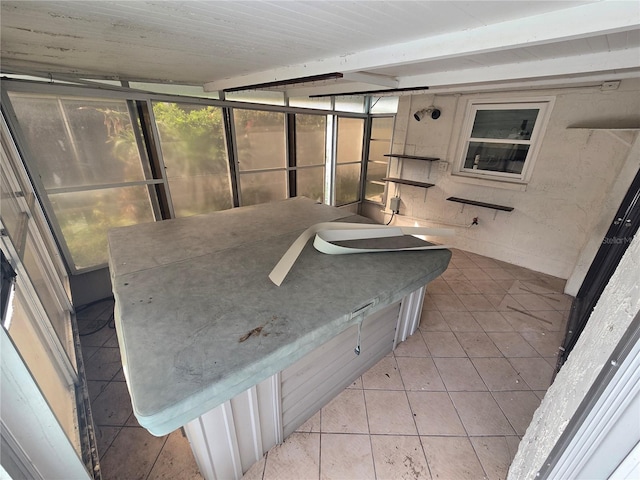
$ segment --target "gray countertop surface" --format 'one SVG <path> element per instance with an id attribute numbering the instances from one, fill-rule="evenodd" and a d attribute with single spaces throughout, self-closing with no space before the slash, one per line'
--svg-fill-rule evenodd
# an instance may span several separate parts
<path id="1" fill-rule="evenodd" d="M 326 255 L 316 251 L 310 241 L 279 288 L 267 278 L 271 270 L 298 235 L 315 223 L 330 221 L 367 222 L 371 220 L 300 197 L 283 201 L 202 215 L 114 229 L 109 232 L 110 271 L 116 303 L 115 310 L 116 326 L 125 374 L 135 414 L 140 424 L 155 435 L 167 434 L 286 367 L 358 321 L 350 313 L 372 302 L 367 314 L 395 302 L 431 281 L 446 269 L 451 255 L 448 250 L 387 252 L 346 255 Z M 425 244 L 414 236 L 390 239 L 399 246 Z"/>

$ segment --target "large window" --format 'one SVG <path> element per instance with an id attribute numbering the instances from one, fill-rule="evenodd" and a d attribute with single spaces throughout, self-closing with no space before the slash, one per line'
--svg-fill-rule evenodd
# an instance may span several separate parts
<path id="1" fill-rule="evenodd" d="M 224 128 L 221 108 L 209 106 L 169 103 L 153 103 L 153 110 L 160 137 L 160 143 L 175 216 L 180 217 L 226 209 L 233 207 L 228 160 L 225 143 Z"/>
<path id="2" fill-rule="evenodd" d="M 360 199 L 360 183 L 362 163 L 362 152 L 364 136 L 364 119 L 356 118 L 338 117 L 337 132 L 337 146 L 335 182 L 335 204 L 339 206 L 359 201 Z"/>
<path id="3" fill-rule="evenodd" d="M 70 272 L 74 274 L 105 267 L 108 259 L 107 231 L 112 228 L 176 217 L 182 217 L 301 196 L 339 206 L 361 201 L 363 193 L 363 149 L 369 145 L 369 177 L 367 197 L 381 202 L 384 190 L 381 179 L 386 173 L 386 154 L 390 150 L 393 117 L 381 115 L 373 119 L 373 140 L 365 139 L 367 120 L 363 109 L 370 103 L 362 96 L 345 97 L 338 100 L 314 100 L 295 108 L 282 105 L 249 105 L 217 100 L 160 94 L 154 91 L 109 92 L 88 87 L 8 82 L 2 96 L 10 124 L 23 151 L 23 156 Z"/>
<path id="4" fill-rule="evenodd" d="M 305 196 L 318 202 L 323 202 L 325 197 L 324 193 L 325 175 L 326 116 L 298 114 L 292 117 L 295 122 L 295 159 L 291 168 L 295 171 L 295 177 L 289 177 L 296 179 L 296 196 Z"/>
<path id="5" fill-rule="evenodd" d="M 365 191 L 365 199 L 374 202 L 383 204 L 384 200 L 385 183 L 382 179 L 387 176 L 389 157 L 385 157 L 391 152 L 391 145 L 394 121 L 394 117 L 373 117 L 371 124 L 371 136 L 370 134 Z"/>
<path id="6" fill-rule="evenodd" d="M 31 153 L 32 168 L 42 183 L 47 199 L 62 232 L 61 240 L 68 252 L 67 259 L 74 271 L 107 264 L 107 230 L 113 227 L 153 221 L 155 217 L 150 195 L 152 180 L 146 162 L 142 162 L 127 101 L 121 100 L 10 93 L 12 104 Z"/>
<path id="7" fill-rule="evenodd" d="M 238 163 L 240 178 L 241 204 L 246 206 L 278 200 L 287 198 L 286 144 L 285 127 L 285 114 L 278 112 L 251 110 L 234 110 L 234 116 Z"/>
<path id="8" fill-rule="evenodd" d="M 462 158 L 459 164 L 458 173 L 480 177 L 523 182 L 528 180 L 541 141 L 542 135 L 550 110 L 550 100 L 501 103 L 479 102 L 470 103 L 463 134 Z"/>

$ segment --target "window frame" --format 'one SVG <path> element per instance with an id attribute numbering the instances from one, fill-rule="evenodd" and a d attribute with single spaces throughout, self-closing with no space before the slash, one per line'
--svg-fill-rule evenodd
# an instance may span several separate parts
<path id="1" fill-rule="evenodd" d="M 498 99 L 494 98 L 480 99 L 470 99 L 467 104 L 458 147 L 458 152 L 453 175 L 510 183 L 526 184 L 530 181 L 548 124 L 555 97 L 534 97 L 532 98 L 520 98 Z M 538 109 L 538 114 L 529 140 L 496 138 L 488 137 L 471 137 L 475 122 L 477 112 L 485 110 L 520 110 L 522 109 Z M 465 163 L 469 146 L 473 142 L 478 142 L 502 144 L 528 145 L 529 147 L 522 170 L 520 174 L 504 172 L 466 168 Z"/>

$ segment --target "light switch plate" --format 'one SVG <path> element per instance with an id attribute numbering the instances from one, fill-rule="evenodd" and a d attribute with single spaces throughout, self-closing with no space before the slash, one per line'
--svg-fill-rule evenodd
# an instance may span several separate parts
<path id="1" fill-rule="evenodd" d="M 448 171 L 449 163 L 445 161 L 439 161 L 438 164 L 438 168 L 439 172 L 446 172 Z"/>

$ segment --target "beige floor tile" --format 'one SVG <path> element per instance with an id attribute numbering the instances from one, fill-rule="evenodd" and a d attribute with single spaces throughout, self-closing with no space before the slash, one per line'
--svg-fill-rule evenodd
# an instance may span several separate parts
<path id="1" fill-rule="evenodd" d="M 95 381 L 91 380 L 87 381 L 87 385 L 89 393 L 90 402 L 94 402 L 97 397 L 104 391 L 109 383 L 109 381 Z"/>
<path id="2" fill-rule="evenodd" d="M 102 459 L 110 446 L 122 427 L 116 427 L 95 425 L 95 433 L 98 452 L 99 459 Z"/>
<path id="3" fill-rule="evenodd" d="M 435 310 L 430 311 L 426 310 L 423 310 L 420 325 L 419 327 L 422 332 L 426 332 L 435 331 L 439 332 L 444 331 L 451 331 L 448 325 L 439 311 Z"/>
<path id="4" fill-rule="evenodd" d="M 385 356 L 378 363 L 362 375 L 363 388 L 368 389 L 397 390 L 403 390 L 403 386 L 401 377 L 397 367 L 396 360 L 393 356 Z"/>
<path id="5" fill-rule="evenodd" d="M 122 365 L 120 356 L 120 352 L 118 348 L 101 348 L 93 354 L 89 360 L 85 361 L 86 380 L 99 380 L 108 381 L 112 379 L 117 372 L 121 369 Z"/>
<path id="6" fill-rule="evenodd" d="M 468 358 L 435 358 L 434 361 L 447 390 L 450 391 L 486 391 L 487 388 L 471 362 Z"/>
<path id="7" fill-rule="evenodd" d="M 116 334 L 113 334 L 103 345 L 104 347 L 117 348 L 119 348 L 119 344 L 118 339 Z"/>
<path id="8" fill-rule="evenodd" d="M 92 404 L 92 414 L 95 425 L 118 426 L 122 426 L 125 424 L 132 412 L 132 407 L 126 384 L 125 382 L 110 382 L 103 391 Z"/>
<path id="9" fill-rule="evenodd" d="M 538 390 L 534 391 L 534 392 L 539 399 L 542 400 L 546 394 L 546 391 Z"/>
<path id="10" fill-rule="evenodd" d="M 444 385 L 433 361 L 431 358 L 418 358 L 398 357 L 397 360 L 398 367 L 402 378 L 405 390 L 412 391 L 445 391 Z"/>
<path id="11" fill-rule="evenodd" d="M 368 434 L 368 427 L 366 410 L 364 400 L 364 394 L 363 390 L 351 389 L 346 389 L 336 397 L 323 408 L 321 412 L 321 432 L 326 433 L 361 433 Z"/>
<path id="12" fill-rule="evenodd" d="M 309 434 L 301 433 L 292 433 L 281 445 L 277 445 L 268 452 L 265 466 L 263 480 L 284 480 L 319 479 L 320 443 L 320 434 L 314 433 Z"/>
<path id="13" fill-rule="evenodd" d="M 425 311 L 431 311 L 435 310 L 437 311 L 438 309 L 432 297 L 428 292 L 425 296 L 423 303 L 422 310 Z"/>
<path id="14" fill-rule="evenodd" d="M 449 396 L 446 392 L 407 392 L 411 408 L 413 412 L 419 435 L 440 435 L 465 436 L 466 433 L 453 404 Z"/>
<path id="15" fill-rule="evenodd" d="M 479 332 L 483 331 L 482 327 L 477 323 L 471 313 L 464 311 L 457 311 L 455 312 L 443 312 L 442 315 L 452 331 L 457 332 Z M 460 297 L 464 303 L 464 298 L 469 295 L 462 295 Z"/>
<path id="16" fill-rule="evenodd" d="M 149 475 L 148 480 L 173 480 L 178 478 L 182 480 L 203 480 L 192 452 L 188 439 L 182 434 L 181 430 L 176 430 L 169 435 Z"/>
<path id="17" fill-rule="evenodd" d="M 397 436 L 377 435 L 371 437 L 372 448 L 375 466 L 375 479 L 380 480 L 430 480 L 431 478 L 426 459 L 419 437 L 411 436 Z"/>
<path id="18" fill-rule="evenodd" d="M 299 427 L 296 430 L 296 432 L 309 433 L 316 432 L 316 433 L 320 432 L 321 417 L 321 413 L 322 412 L 318 411 L 310 418 Z"/>
<path id="19" fill-rule="evenodd" d="M 420 332 L 416 330 L 416 332 L 398 345 L 395 350 L 394 353 L 396 357 L 426 357 L 430 356 L 428 349 Z"/>
<path id="20" fill-rule="evenodd" d="M 457 311 L 466 311 L 465 307 L 456 295 L 433 294 L 431 297 L 440 312 Z"/>
<path id="21" fill-rule="evenodd" d="M 554 357 L 558 355 L 561 344 L 561 335 L 557 332 L 522 332 L 521 335 L 542 357 Z"/>
<path id="22" fill-rule="evenodd" d="M 510 280 L 515 278 L 509 271 L 501 268 L 484 268 L 485 273 L 493 280 Z"/>
<path id="23" fill-rule="evenodd" d="M 465 278 L 471 281 L 480 280 L 490 280 L 491 278 L 480 268 L 466 268 L 462 271 Z"/>
<path id="24" fill-rule="evenodd" d="M 79 332 L 81 335 L 81 342 L 83 346 L 90 347 L 88 346 L 99 347 L 104 346 L 106 342 L 115 336 L 115 329 L 111 329 L 107 325 L 94 333 L 86 334 L 91 332 L 105 324 L 109 320 L 106 318 L 99 318 L 94 321 L 86 322 L 78 321 Z"/>
<path id="25" fill-rule="evenodd" d="M 466 308 L 470 311 L 495 311 L 496 309 L 490 301 L 482 294 L 472 294 L 470 295 L 459 295 L 460 299 Z"/>
<path id="26" fill-rule="evenodd" d="M 501 357 L 502 355 L 500 351 L 486 333 L 482 332 L 456 332 L 455 334 L 459 342 L 469 357 Z"/>
<path id="27" fill-rule="evenodd" d="M 507 359 L 501 357 L 497 358 L 473 358 L 471 360 L 490 391 L 528 390 L 531 390 L 526 382 L 522 379 L 511 365 Z"/>
<path id="28" fill-rule="evenodd" d="M 481 326 L 485 332 L 510 332 L 514 331 L 511 325 L 503 316 L 501 312 L 495 311 L 486 311 L 478 312 L 472 311 L 471 313 L 474 318 Z"/>
<path id="29" fill-rule="evenodd" d="M 146 479 L 166 440 L 166 437 L 155 437 L 142 428 L 134 427 L 124 427 L 120 431 L 111 446 L 101 460 L 102 477 L 106 480 L 131 480 Z"/>
<path id="30" fill-rule="evenodd" d="M 457 268 L 449 267 L 446 271 L 441 274 L 441 277 L 448 282 L 451 280 L 468 280 L 464 275 L 462 270 L 461 270 Z"/>
<path id="31" fill-rule="evenodd" d="M 433 357 L 465 357 L 466 354 L 455 336 L 452 332 L 424 332 L 423 337 L 432 356 Z"/>
<path id="32" fill-rule="evenodd" d="M 470 281 L 466 279 L 460 279 L 458 280 L 447 280 L 447 282 L 453 291 L 454 292 L 459 295 L 472 294 L 477 294 L 481 293 L 477 287 L 475 282 Z"/>
<path id="33" fill-rule="evenodd" d="M 438 278 L 429 283 L 427 286 L 427 291 L 431 294 L 453 294 L 453 291 L 444 279 Z"/>
<path id="34" fill-rule="evenodd" d="M 263 478 L 266 462 L 266 456 L 263 456 L 261 460 L 253 464 L 245 474 L 243 475 L 242 480 L 262 480 Z"/>
<path id="35" fill-rule="evenodd" d="M 544 359 L 540 358 L 510 358 L 509 360 L 513 367 L 529 386 L 533 390 L 545 390 L 550 386 L 554 371 L 553 367 Z"/>
<path id="36" fill-rule="evenodd" d="M 360 377 L 358 377 L 355 381 L 350 384 L 347 388 L 357 388 L 361 389 L 363 388 L 362 383 L 362 378 Z"/>
<path id="37" fill-rule="evenodd" d="M 507 419 L 494 399 L 489 392 L 451 392 L 450 396 L 467 432 L 471 436 L 496 435 L 514 435 L 515 433 Z"/>
<path id="38" fill-rule="evenodd" d="M 512 310 L 503 312 L 504 317 L 509 321 L 516 331 L 530 331 L 537 332 L 560 331 L 564 324 L 564 318 L 562 313 L 554 310 L 540 311 L 531 312 L 524 310 Z"/>
<path id="39" fill-rule="evenodd" d="M 530 391 L 524 391 L 520 392 L 493 392 L 493 396 L 518 435 L 524 435 L 536 409 L 537 409 L 541 401 L 535 393 Z"/>
<path id="40" fill-rule="evenodd" d="M 513 275 L 516 279 L 521 280 L 527 281 L 532 280 L 537 280 L 537 273 L 522 267 L 513 265 L 509 267 L 502 267 L 506 270 Z"/>
<path id="41" fill-rule="evenodd" d="M 530 311 L 545 310 L 549 310 L 553 308 L 546 302 L 543 296 L 537 294 L 531 293 L 525 293 L 519 294 L 511 293 L 511 296 L 527 310 Z"/>
<path id="42" fill-rule="evenodd" d="M 375 473 L 370 439 L 368 435 L 336 434 L 323 434 L 321 440 L 321 459 L 320 478 L 324 480 L 351 479 L 375 479 Z"/>
<path id="43" fill-rule="evenodd" d="M 86 346 L 83 344 L 81 345 L 82 357 L 84 363 L 85 363 L 97 352 L 100 347 L 94 346 Z"/>
<path id="44" fill-rule="evenodd" d="M 467 256 L 463 257 L 461 256 L 456 258 L 452 258 L 450 263 L 453 267 L 461 269 L 474 268 L 479 268 L 479 266 Z"/>
<path id="45" fill-rule="evenodd" d="M 405 391 L 390 391 L 364 390 L 370 434 L 379 434 L 416 435 L 417 431 L 409 405 Z"/>
<path id="46" fill-rule="evenodd" d="M 505 357 L 534 357 L 538 355 L 535 349 L 517 332 L 488 332 L 487 334 Z"/>
<path id="47" fill-rule="evenodd" d="M 420 437 L 424 449 L 433 479 L 454 480 L 478 480 L 484 478 L 484 473 L 482 467 L 468 438 L 466 437 Z"/>
<path id="48" fill-rule="evenodd" d="M 470 440 L 479 459 L 486 473 L 488 480 L 505 480 L 507 477 L 508 470 L 515 452 L 511 451 L 512 440 L 508 443 L 507 439 L 515 439 L 519 443 L 518 437 L 501 437 L 471 437 Z"/>
<path id="49" fill-rule="evenodd" d="M 499 283 L 505 281 L 503 280 L 498 281 L 494 280 L 475 280 L 473 283 L 474 287 L 479 291 L 476 293 L 486 294 L 506 294 L 506 288 Z M 457 292 L 455 293 L 461 294 L 461 292 Z M 470 293 L 474 293 L 476 292 L 468 292 Z"/>

